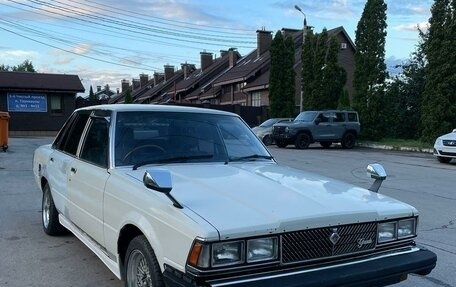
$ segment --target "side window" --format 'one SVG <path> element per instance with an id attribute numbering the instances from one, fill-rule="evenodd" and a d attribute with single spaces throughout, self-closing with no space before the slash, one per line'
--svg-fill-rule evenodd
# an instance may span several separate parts
<path id="1" fill-rule="evenodd" d="M 61 145 L 61 150 L 72 155 L 76 155 L 77 150 L 79 142 L 86 124 L 89 117 L 89 113 L 85 114 L 80 113 L 82 114 L 77 115 L 70 129 L 66 139 L 63 145 Z"/>
<path id="2" fill-rule="evenodd" d="M 348 121 L 352 122 L 356 122 L 358 121 L 358 117 L 356 113 L 349 113 L 348 116 Z"/>
<path id="3" fill-rule="evenodd" d="M 68 137 L 69 132 L 76 117 L 76 115 L 74 112 L 70 117 L 65 123 L 58 134 L 54 141 L 52 145 L 52 147 L 59 150 L 63 150 L 63 147 Z"/>
<path id="4" fill-rule="evenodd" d="M 322 122 L 329 122 L 329 117 L 326 117 L 328 116 L 322 113 L 320 113 L 318 117 L 319 121 Z"/>
<path id="5" fill-rule="evenodd" d="M 345 113 L 336 113 L 335 115 L 334 122 L 344 122 L 345 120 Z"/>
<path id="6" fill-rule="evenodd" d="M 105 119 L 95 118 L 91 120 L 89 128 L 81 150 L 80 158 L 86 161 L 94 164 L 101 167 L 107 167 L 108 161 L 108 149 L 109 135 L 108 124 Z"/>

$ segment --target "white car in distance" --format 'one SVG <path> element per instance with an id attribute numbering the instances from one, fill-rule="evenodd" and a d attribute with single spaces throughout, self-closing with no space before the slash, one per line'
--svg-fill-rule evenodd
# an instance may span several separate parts
<path id="1" fill-rule="evenodd" d="M 434 154 L 441 163 L 449 163 L 452 159 L 456 159 L 456 129 L 452 129 L 454 130 L 452 132 L 441 136 L 436 139 L 434 146 Z"/>
<path id="2" fill-rule="evenodd" d="M 279 165 L 243 120 L 235 114 L 213 110 L 182 107 L 132 104 L 95 106 L 76 110 L 64 125 L 52 144 L 40 147 L 35 151 L 33 169 L 37 183 L 42 193 L 42 220 L 44 232 L 50 235 L 57 235 L 69 230 L 88 246 L 127 287 L 140 286 L 236 286 L 353 286 L 369 285 L 382 286 L 405 280 L 409 273 L 427 275 L 436 266 L 436 254 L 415 244 L 419 212 L 412 206 L 376 192 L 387 175 L 379 164 L 368 165 L 368 174 L 376 180 L 369 190 L 311 173 Z"/>

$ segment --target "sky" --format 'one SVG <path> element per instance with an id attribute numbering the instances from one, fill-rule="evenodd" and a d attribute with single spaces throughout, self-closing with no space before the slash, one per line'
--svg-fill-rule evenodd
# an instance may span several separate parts
<path id="1" fill-rule="evenodd" d="M 86 90 L 87 95 L 90 87 L 104 86 L 108 84 L 113 91 L 121 87 L 121 79 L 139 78 L 140 73 L 151 76 L 156 72 L 163 72 L 163 65 L 172 65 L 178 70 L 183 62 L 200 66 L 200 52 L 210 52 L 219 57 L 221 50 L 235 48 L 244 56 L 256 48 L 256 30 L 263 29 L 274 33 L 283 28 L 302 29 L 305 14 L 308 26 L 313 26 L 315 32 L 321 32 L 323 28 L 330 29 L 343 26 L 354 43 L 356 28 L 366 1 L 354 0 L 323 0 L 317 1 L 289 0 L 130 0 L 0 0 L 0 64 L 14 66 L 30 59 L 38 72 L 49 73 L 75 74 L 79 76 Z M 418 42 L 417 26 L 426 31 L 430 14 L 431 0 L 387 0 L 387 35 L 385 53 L 387 64 L 391 67 L 409 58 Z M 294 8 L 295 4 L 300 7 L 304 15 Z"/>

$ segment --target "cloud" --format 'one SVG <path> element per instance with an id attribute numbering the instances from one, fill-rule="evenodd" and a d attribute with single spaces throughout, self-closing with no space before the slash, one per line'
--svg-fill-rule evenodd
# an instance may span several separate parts
<path id="1" fill-rule="evenodd" d="M 54 62 L 55 64 L 62 65 L 67 64 L 73 61 L 74 59 L 75 58 L 67 57 L 61 57 L 57 58 Z"/>
<path id="2" fill-rule="evenodd" d="M 418 16 L 430 15 L 430 9 L 432 5 L 433 1 L 429 0 L 422 0 L 418 1 L 414 0 L 391 0 L 387 2 L 388 8 L 388 14 L 398 16 L 409 16 L 413 15 Z"/>
<path id="3" fill-rule="evenodd" d="M 4 61 L 22 61 L 26 59 L 32 59 L 37 57 L 38 53 L 34 51 L 16 50 L 10 50 L 4 49 L 6 50 L 0 50 L 0 58 Z"/>
<path id="4" fill-rule="evenodd" d="M 285 10 L 286 15 L 292 16 L 301 17 L 294 7 L 296 5 L 298 5 L 306 15 L 307 18 L 318 18 L 332 20 L 337 19 L 341 20 L 345 20 L 350 17 L 352 17 L 359 14 L 363 7 L 366 1 L 333 0 L 309 1 L 300 1 L 286 0 L 284 1 L 280 1 L 273 3 L 274 6 Z"/>
<path id="5" fill-rule="evenodd" d="M 426 20 L 425 22 L 423 22 L 415 24 L 408 24 L 395 26 L 394 29 L 400 31 L 417 31 L 419 27 L 419 29 L 424 32 L 429 28 L 429 24 Z"/>
<path id="6" fill-rule="evenodd" d="M 80 43 L 82 44 L 79 44 L 75 47 L 72 50 L 72 52 L 76 54 L 81 55 L 87 54 L 91 52 L 93 45 L 85 43 Z"/>

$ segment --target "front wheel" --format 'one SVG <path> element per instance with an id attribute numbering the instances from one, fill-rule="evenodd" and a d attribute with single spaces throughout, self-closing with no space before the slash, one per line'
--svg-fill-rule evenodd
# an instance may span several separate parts
<path id="1" fill-rule="evenodd" d="M 42 206 L 42 223 L 43 229 L 45 233 L 52 236 L 56 235 L 60 235 L 66 233 L 66 228 L 60 224 L 58 217 L 58 212 L 55 206 L 50 189 L 49 185 L 47 183 L 43 189 Z"/>
<path id="2" fill-rule="evenodd" d="M 305 133 L 302 133 L 298 135 L 295 142 L 295 147 L 299 149 L 306 149 L 310 145 L 311 139 L 309 134 Z"/>
<path id="3" fill-rule="evenodd" d="M 288 144 L 284 141 L 279 140 L 277 141 L 276 142 L 277 146 L 280 148 L 285 148 L 287 145 Z"/>
<path id="4" fill-rule="evenodd" d="M 352 133 L 351 132 L 347 132 L 343 137 L 341 143 L 342 147 L 346 149 L 352 149 L 355 145 L 356 140 L 356 136 Z"/>
<path id="5" fill-rule="evenodd" d="M 141 235 L 134 238 L 130 243 L 126 252 L 125 269 L 125 287 L 135 287 L 139 286 L 146 287 L 165 287 L 162 274 L 154 252 L 152 248 L 144 235 Z"/>
<path id="6" fill-rule="evenodd" d="M 265 135 L 262 140 L 265 145 L 267 145 L 267 146 L 272 144 L 273 142 L 273 140 L 271 136 L 269 135 Z"/>

